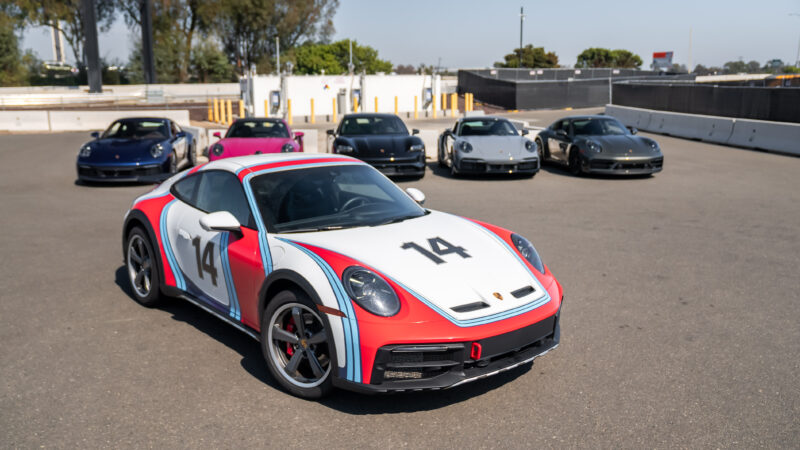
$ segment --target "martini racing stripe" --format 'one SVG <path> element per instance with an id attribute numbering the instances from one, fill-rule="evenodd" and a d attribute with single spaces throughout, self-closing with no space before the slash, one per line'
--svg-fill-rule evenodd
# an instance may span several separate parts
<path id="1" fill-rule="evenodd" d="M 186 284 L 181 271 L 178 265 L 175 257 L 173 253 L 167 229 L 167 220 L 168 212 L 171 207 L 177 200 L 173 198 L 162 210 L 160 221 L 160 230 L 162 242 L 167 255 L 168 262 L 171 270 L 172 271 L 176 281 L 176 287 L 181 290 L 186 290 Z"/>
<path id="2" fill-rule="evenodd" d="M 223 272 L 225 277 L 230 309 L 229 313 L 230 317 L 238 321 L 241 321 L 241 313 L 233 277 L 231 272 L 228 251 L 228 246 L 230 233 L 226 232 L 224 233 L 220 233 L 220 250 Z"/>

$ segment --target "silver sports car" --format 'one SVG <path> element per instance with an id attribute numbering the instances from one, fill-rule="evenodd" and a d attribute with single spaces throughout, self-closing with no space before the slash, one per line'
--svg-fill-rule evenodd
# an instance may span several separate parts
<path id="1" fill-rule="evenodd" d="M 453 128 L 446 130 L 438 137 L 438 162 L 441 167 L 449 167 L 452 175 L 466 173 L 481 174 L 502 173 L 506 174 L 517 173 L 533 176 L 540 170 L 540 161 L 537 147 L 535 142 L 525 137 L 527 130 L 518 131 L 510 121 L 500 117 L 483 116 L 479 117 L 465 117 L 458 120 Z"/>

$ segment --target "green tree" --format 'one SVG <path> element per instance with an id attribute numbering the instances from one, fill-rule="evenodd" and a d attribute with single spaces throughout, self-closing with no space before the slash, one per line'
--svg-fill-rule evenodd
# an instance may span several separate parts
<path id="1" fill-rule="evenodd" d="M 235 81 L 236 77 L 233 65 L 228 60 L 225 54 L 216 43 L 209 39 L 206 39 L 196 45 L 192 51 L 191 66 L 191 70 L 197 81 L 204 83 L 214 83 Z"/>
<path id="2" fill-rule="evenodd" d="M 588 48 L 579 54 L 575 66 L 577 68 L 639 68 L 642 64 L 641 58 L 637 55 L 627 50 L 621 49 L 610 50 L 603 48 Z"/>
<path id="3" fill-rule="evenodd" d="M 23 22 L 17 19 L 19 12 L 14 6 L 10 4 L 0 6 L 0 86 L 11 86 L 28 84 L 28 73 L 27 69 L 23 63 L 23 57 L 19 47 L 19 41 L 16 31 L 22 28 Z"/>
<path id="4" fill-rule="evenodd" d="M 296 74 L 318 74 L 324 70 L 326 74 L 340 74 L 348 72 L 350 40 L 341 40 L 330 44 L 320 43 L 315 44 L 307 43 L 294 49 L 293 56 Z M 353 64 L 355 73 L 364 72 L 370 74 L 381 72 L 390 73 L 393 66 L 391 62 L 379 59 L 377 50 L 369 46 L 359 45 L 353 40 Z"/>
<path id="5" fill-rule="evenodd" d="M 553 68 L 558 67 L 558 56 L 553 52 L 545 52 L 543 47 L 533 47 L 530 43 L 522 48 L 522 67 L 531 68 Z M 504 62 L 495 62 L 494 66 L 500 68 L 519 68 L 520 49 L 516 48 L 513 53 L 508 54 L 504 56 Z"/>
<path id="6" fill-rule="evenodd" d="M 611 51 L 612 67 L 619 68 L 637 68 L 641 67 L 642 63 L 642 59 L 637 55 L 627 50 L 621 49 L 616 49 Z"/>
<path id="7" fill-rule="evenodd" d="M 747 64 L 742 61 L 728 61 L 723 66 L 723 70 L 725 74 L 732 74 L 743 73 L 747 72 Z"/>

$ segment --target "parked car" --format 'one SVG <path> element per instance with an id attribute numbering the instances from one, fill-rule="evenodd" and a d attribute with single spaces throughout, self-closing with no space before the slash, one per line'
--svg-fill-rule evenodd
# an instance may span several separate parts
<path id="1" fill-rule="evenodd" d="M 290 127 L 284 120 L 272 118 L 245 118 L 235 120 L 231 125 L 223 138 L 218 131 L 214 136 L 221 139 L 209 147 L 208 157 L 210 161 L 222 158 L 257 154 L 299 152 L 303 152 L 303 142 L 304 132 L 293 132 Z"/>
<path id="2" fill-rule="evenodd" d="M 196 162 L 196 140 L 191 134 L 181 129 L 178 124 L 168 118 L 125 118 L 114 121 L 101 135 L 98 131 L 91 133 L 93 140 L 81 146 L 76 162 L 78 179 L 82 181 L 97 182 L 115 181 L 120 182 L 159 181 L 159 177 L 177 172 L 179 168 L 185 165 L 193 166 Z"/>
<path id="3" fill-rule="evenodd" d="M 217 160 L 173 177 L 135 201 L 125 218 L 122 231 L 125 272 L 133 297 L 144 306 L 156 305 L 163 295 L 186 299 L 259 341 L 271 376 L 289 392 L 308 399 L 326 395 L 334 386 L 364 392 L 435 390 L 471 382 L 532 361 L 559 345 L 562 288 L 530 242 L 519 234 L 486 223 L 423 208 L 425 194 L 410 187 L 405 192 L 368 164 L 350 157 L 328 154 L 310 155 L 288 153 Z"/>
<path id="4" fill-rule="evenodd" d="M 414 129 L 410 134 L 402 120 L 394 114 L 365 114 L 349 114 L 344 116 L 336 130 L 328 130 L 328 134 L 334 137 L 332 148 L 333 153 L 348 155 L 359 159 L 368 163 L 386 175 L 423 177 L 425 172 L 425 145 L 417 135 L 419 130 Z"/>
<path id="5" fill-rule="evenodd" d="M 482 116 L 459 118 L 452 129 L 445 130 L 438 138 L 438 162 L 441 167 L 449 167 L 452 175 L 468 173 L 479 174 L 504 174 L 520 173 L 533 177 L 540 169 L 540 160 L 535 143 L 526 137 L 527 130 L 518 131 L 510 121 L 500 117 Z"/>
<path id="6" fill-rule="evenodd" d="M 566 166 L 573 175 L 589 173 L 625 175 L 644 175 L 660 172 L 663 167 L 663 155 L 657 142 L 650 138 L 638 136 L 635 128 L 628 129 L 616 119 L 609 116 L 597 115 L 593 116 L 573 116 L 560 119 L 539 133 L 536 139 L 543 161 L 552 162 Z"/>

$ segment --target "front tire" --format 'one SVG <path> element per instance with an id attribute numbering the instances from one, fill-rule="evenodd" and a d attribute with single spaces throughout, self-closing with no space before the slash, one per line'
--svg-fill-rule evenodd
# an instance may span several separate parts
<path id="1" fill-rule="evenodd" d="M 134 227 L 127 238 L 125 259 L 129 282 L 132 291 L 137 302 L 147 307 L 154 307 L 161 301 L 159 272 L 154 251 L 146 232 L 139 227 Z"/>
<path id="2" fill-rule="evenodd" d="M 579 151 L 577 148 L 573 148 L 570 153 L 568 163 L 569 171 L 572 175 L 576 176 L 580 176 L 582 173 L 581 161 L 580 158 Z"/>
<path id="3" fill-rule="evenodd" d="M 193 167 L 197 165 L 197 161 L 196 144 L 194 141 L 190 146 L 188 152 L 187 159 L 190 167 Z"/>
<path id="4" fill-rule="evenodd" d="M 332 341 L 327 320 L 319 312 L 311 300 L 303 293 L 291 290 L 286 290 L 278 293 L 270 302 L 263 315 L 261 326 L 261 343 L 262 351 L 272 377 L 285 389 L 296 396 L 308 399 L 317 399 L 329 394 L 333 387 L 332 383 L 334 364 Z"/>
<path id="5" fill-rule="evenodd" d="M 540 164 L 543 165 L 545 161 L 545 153 L 543 143 L 541 139 L 537 136 L 535 140 L 535 142 L 537 146 L 538 155 L 540 160 Z"/>

